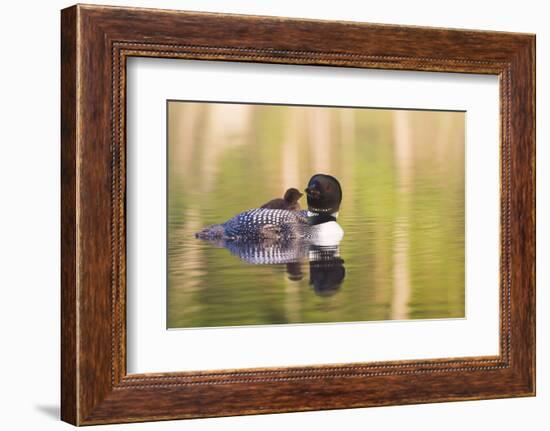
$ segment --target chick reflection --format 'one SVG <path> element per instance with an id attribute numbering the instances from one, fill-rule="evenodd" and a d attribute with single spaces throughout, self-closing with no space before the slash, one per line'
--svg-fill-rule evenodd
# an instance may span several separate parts
<path id="1" fill-rule="evenodd" d="M 340 257 L 338 245 L 326 246 L 321 246 L 298 240 L 269 240 L 247 241 L 219 240 L 209 242 L 216 246 L 225 248 L 233 254 L 248 263 L 256 265 L 286 265 L 286 274 L 290 281 L 301 281 L 304 276 L 304 266 L 309 264 L 309 282 L 316 294 L 320 296 L 330 296 L 339 291 L 345 277 L 344 260 Z"/>
<path id="2" fill-rule="evenodd" d="M 292 262 L 286 264 L 286 272 L 288 275 L 288 279 L 292 281 L 298 281 L 302 280 L 304 275 L 302 270 L 302 266 L 301 262 Z"/>

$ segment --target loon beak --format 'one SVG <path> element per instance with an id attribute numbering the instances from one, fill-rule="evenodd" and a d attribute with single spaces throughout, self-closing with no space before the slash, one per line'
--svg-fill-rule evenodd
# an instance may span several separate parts
<path id="1" fill-rule="evenodd" d="M 317 188 L 313 187 L 309 187 L 304 190 L 306 194 L 310 197 L 314 198 L 318 198 L 320 196 L 320 192 Z"/>

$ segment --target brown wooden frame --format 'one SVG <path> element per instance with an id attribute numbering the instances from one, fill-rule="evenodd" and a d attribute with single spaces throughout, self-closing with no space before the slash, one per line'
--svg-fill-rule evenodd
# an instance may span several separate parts
<path id="1" fill-rule="evenodd" d="M 61 418 L 76 425 L 390 405 L 535 395 L 535 35 L 291 19 L 80 5 L 62 10 L 61 42 L 62 232 Z M 131 56 L 156 57 L 386 69 L 491 74 L 500 76 L 501 136 L 501 175 L 500 356 L 279 368 L 147 374 L 126 374 L 125 269 L 125 135 L 126 59 Z"/>

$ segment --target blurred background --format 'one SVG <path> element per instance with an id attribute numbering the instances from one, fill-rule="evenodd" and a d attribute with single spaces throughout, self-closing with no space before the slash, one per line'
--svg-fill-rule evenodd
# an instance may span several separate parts
<path id="1" fill-rule="evenodd" d="M 170 101 L 168 109 L 168 328 L 195 327 L 464 317 L 465 303 L 465 176 L 464 154 L 465 112 L 448 112 L 184 102 Z M 282 196 L 289 186 L 303 190 L 314 173 L 326 173 L 336 176 L 342 185 L 343 200 L 338 221 L 346 233 L 339 249 L 345 268 L 345 279 L 338 289 L 327 295 L 319 295 L 311 286 L 307 262 L 289 271 L 288 265 L 250 265 L 227 251 L 194 238 L 194 234 L 206 225 L 225 221 L 241 211 L 259 206 L 271 199 Z M 307 207 L 305 196 L 300 201 L 303 208 Z"/>

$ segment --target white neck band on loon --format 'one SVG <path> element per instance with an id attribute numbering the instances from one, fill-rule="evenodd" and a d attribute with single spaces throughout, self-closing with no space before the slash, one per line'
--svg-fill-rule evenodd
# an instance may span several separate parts
<path id="1" fill-rule="evenodd" d="M 319 215 L 319 213 L 308 210 L 307 212 L 307 216 L 310 217 L 314 216 Z M 339 217 L 338 216 L 338 211 L 334 212 L 329 214 L 329 215 L 335 218 Z"/>

